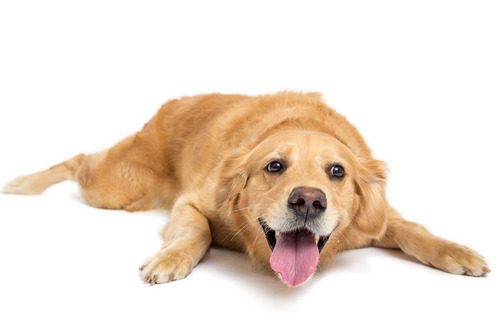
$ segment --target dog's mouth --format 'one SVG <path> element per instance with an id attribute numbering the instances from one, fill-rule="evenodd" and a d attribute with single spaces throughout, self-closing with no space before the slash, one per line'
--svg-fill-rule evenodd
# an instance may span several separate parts
<path id="1" fill-rule="evenodd" d="M 264 233 L 268 244 L 272 251 L 270 262 L 271 268 L 276 272 L 283 282 L 290 286 L 297 286 L 307 281 L 315 271 L 319 260 L 319 254 L 328 240 L 330 236 L 321 236 L 317 235 L 305 228 L 301 228 L 293 231 L 281 233 L 270 228 L 262 218 L 258 219 Z"/>

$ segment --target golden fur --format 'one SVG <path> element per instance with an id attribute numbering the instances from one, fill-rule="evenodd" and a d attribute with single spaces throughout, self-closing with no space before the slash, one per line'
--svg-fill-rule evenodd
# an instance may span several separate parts
<path id="1" fill-rule="evenodd" d="M 142 279 L 153 284 L 185 278 L 213 244 L 247 253 L 255 265 L 268 269 L 271 252 L 257 219 L 265 218 L 271 228 L 280 229 L 287 213 L 285 203 L 292 189 L 301 186 L 319 188 L 324 192 L 329 204 L 317 233 L 324 235 L 334 231 L 320 255 L 320 266 L 331 261 L 339 251 L 373 245 L 379 247 L 398 248 L 424 263 L 451 273 L 484 276 L 489 270 L 483 258 L 468 248 L 434 236 L 419 225 L 405 220 L 387 203 L 384 191 L 386 177 L 384 163 L 373 158 L 369 149 L 359 133 L 346 119 L 324 104 L 319 95 L 286 92 L 277 94 L 252 97 L 248 96 L 215 94 L 181 98 L 167 102 L 141 131 L 127 138 L 108 150 L 91 155 L 82 154 L 42 172 L 18 178 L 6 185 L 4 193 L 38 194 L 52 184 L 65 180 L 76 180 L 86 201 L 94 207 L 135 211 L 164 208 L 171 212 L 170 220 L 163 232 L 164 243 L 160 250 L 141 267 Z M 268 162 L 277 158 L 287 160 L 288 167 L 282 175 L 271 175 L 264 170 Z M 340 162 L 346 169 L 345 178 L 331 180 L 324 168 L 333 162 Z"/>

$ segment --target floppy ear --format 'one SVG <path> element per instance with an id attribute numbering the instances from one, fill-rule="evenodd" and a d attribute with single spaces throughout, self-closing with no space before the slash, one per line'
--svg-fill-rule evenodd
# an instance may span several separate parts
<path id="1" fill-rule="evenodd" d="M 247 159 L 246 155 L 241 157 L 237 157 L 226 160 L 222 165 L 219 171 L 219 181 L 217 195 L 217 203 L 221 210 L 229 216 L 237 204 L 240 198 L 240 194 L 245 188 L 248 182 L 249 177 L 247 169 Z"/>
<path id="2" fill-rule="evenodd" d="M 356 193 L 356 201 L 354 206 L 356 210 L 354 213 L 353 226 L 367 236 L 374 238 L 380 237 L 385 231 L 387 221 L 387 204 L 385 194 L 386 167 L 384 162 L 377 160 L 361 161 L 360 173 L 355 181 Z"/>

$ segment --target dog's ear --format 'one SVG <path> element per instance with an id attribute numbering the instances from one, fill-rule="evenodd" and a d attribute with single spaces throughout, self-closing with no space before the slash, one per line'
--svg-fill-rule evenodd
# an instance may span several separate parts
<path id="1" fill-rule="evenodd" d="M 249 177 L 248 173 L 247 156 L 243 155 L 244 156 L 237 156 L 226 160 L 222 165 L 219 171 L 219 180 L 217 196 L 216 198 L 218 207 L 220 207 L 222 211 L 230 215 L 232 211 L 236 208 L 241 192 L 246 188 Z"/>
<path id="2" fill-rule="evenodd" d="M 356 193 L 354 209 L 353 227 L 357 229 L 362 233 L 372 238 L 379 238 L 385 231 L 387 223 L 387 204 L 385 196 L 386 167 L 384 162 L 374 159 L 362 161 L 359 169 L 359 173 L 356 178 L 355 183 Z"/>

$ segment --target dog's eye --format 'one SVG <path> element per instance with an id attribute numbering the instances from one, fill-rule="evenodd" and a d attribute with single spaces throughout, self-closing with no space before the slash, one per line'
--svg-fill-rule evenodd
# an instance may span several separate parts
<path id="1" fill-rule="evenodd" d="M 284 170 L 284 166 L 282 162 L 278 161 L 272 161 L 266 166 L 266 170 L 270 173 L 278 173 L 283 171 Z"/>
<path id="2" fill-rule="evenodd" d="M 345 172 L 344 167 L 338 164 L 335 164 L 331 166 L 330 171 L 330 175 L 333 177 L 337 178 L 341 178 L 344 176 Z"/>

